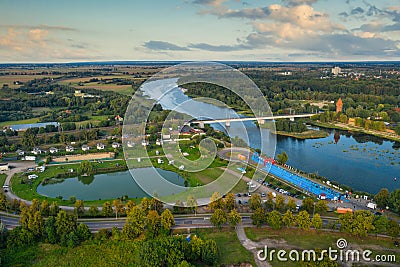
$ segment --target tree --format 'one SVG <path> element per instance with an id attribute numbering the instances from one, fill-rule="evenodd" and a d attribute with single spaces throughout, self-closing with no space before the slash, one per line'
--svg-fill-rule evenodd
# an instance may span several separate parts
<path id="1" fill-rule="evenodd" d="M 211 266 L 215 265 L 217 263 L 218 255 L 218 248 L 216 242 L 213 240 L 206 240 L 203 247 L 201 255 L 201 258 L 204 263 Z"/>
<path id="2" fill-rule="evenodd" d="M 233 227 L 234 227 L 238 224 L 241 223 L 242 218 L 240 214 L 235 210 L 237 209 L 232 209 L 228 215 L 228 223 Z"/>
<path id="3" fill-rule="evenodd" d="M 310 228 L 311 224 L 310 217 L 309 213 L 305 210 L 301 211 L 300 211 L 298 215 L 296 217 L 296 222 L 299 228 L 306 230 L 308 230 Z"/>
<path id="4" fill-rule="evenodd" d="M 159 215 L 157 211 L 154 210 L 150 210 L 147 215 L 146 221 L 147 227 L 147 234 L 148 234 L 150 238 L 152 238 L 156 237 L 159 233 L 160 232 L 161 220 Z"/>
<path id="5" fill-rule="evenodd" d="M 281 215 L 278 211 L 274 210 L 274 211 L 268 213 L 267 216 L 267 222 L 274 230 L 278 230 L 282 228 L 282 224 L 283 224 L 282 220 L 282 216 Z"/>
<path id="6" fill-rule="evenodd" d="M 235 208 L 236 201 L 233 193 L 228 193 L 225 198 L 224 200 L 225 208 L 228 211 L 234 210 Z"/>
<path id="7" fill-rule="evenodd" d="M 321 229 L 322 227 L 322 221 L 321 217 L 317 212 L 312 218 L 311 223 L 312 227 L 314 227 L 316 229 Z"/>
<path id="8" fill-rule="evenodd" d="M 50 211 L 50 207 L 49 203 L 45 198 L 41 203 L 40 208 L 41 214 L 44 216 L 49 216 Z"/>
<path id="9" fill-rule="evenodd" d="M 388 189 L 384 188 L 383 187 L 374 197 L 374 199 L 378 207 L 382 209 L 386 209 L 386 206 L 388 206 L 389 200 L 389 193 Z"/>
<path id="10" fill-rule="evenodd" d="M 215 226 L 220 229 L 221 229 L 221 226 L 226 223 L 227 219 L 227 215 L 226 214 L 222 209 L 219 208 L 215 209 L 215 210 L 213 214 L 210 218 L 210 222 Z"/>
<path id="11" fill-rule="evenodd" d="M 277 155 L 277 160 L 280 164 L 285 165 L 288 160 L 288 156 L 286 152 L 284 150 L 282 153 Z"/>
<path id="12" fill-rule="evenodd" d="M 155 210 L 159 213 L 161 213 L 163 209 L 163 203 L 159 200 L 156 198 L 152 198 L 150 201 L 150 209 Z"/>
<path id="13" fill-rule="evenodd" d="M 40 203 L 38 199 L 33 199 L 30 206 L 30 209 L 35 212 L 35 211 L 39 211 L 40 209 Z"/>
<path id="14" fill-rule="evenodd" d="M 75 203 L 76 201 L 76 197 L 74 196 L 70 196 L 69 200 L 70 200 L 71 203 Z"/>
<path id="15" fill-rule="evenodd" d="M 250 209 L 254 210 L 253 211 L 259 208 L 262 208 L 262 202 L 260 194 L 252 194 L 249 200 L 249 205 Z"/>
<path id="16" fill-rule="evenodd" d="M 281 211 L 283 211 L 285 206 L 285 198 L 283 196 L 279 195 L 278 194 L 275 200 L 275 206 L 276 210 Z"/>
<path id="17" fill-rule="evenodd" d="M 45 222 L 44 233 L 45 238 L 48 243 L 55 244 L 58 242 L 59 237 L 57 234 L 55 222 L 56 222 L 56 218 L 54 216 L 50 216 Z"/>
<path id="18" fill-rule="evenodd" d="M 145 227 L 145 215 L 143 210 L 141 207 L 135 206 L 127 215 L 126 222 L 123 228 L 123 233 L 126 238 L 133 239 L 139 236 L 143 231 Z"/>
<path id="19" fill-rule="evenodd" d="M 339 216 L 339 222 L 342 231 L 350 233 L 361 237 L 365 236 L 374 229 L 373 222 L 373 215 L 370 211 L 360 210 L 353 213 L 348 213 L 340 215 Z"/>
<path id="20" fill-rule="evenodd" d="M 308 213 L 312 213 L 314 209 L 314 201 L 309 197 L 307 197 L 303 199 L 302 204 L 302 210 L 304 210 L 308 212 Z"/>
<path id="21" fill-rule="evenodd" d="M 99 210 L 97 206 L 93 205 L 91 206 L 90 207 L 88 211 L 89 216 L 94 217 L 98 216 L 99 214 Z"/>
<path id="22" fill-rule="evenodd" d="M 374 229 L 374 233 L 379 234 L 385 234 L 387 231 L 387 227 L 389 223 L 389 221 L 387 217 L 385 216 L 374 216 L 373 223 Z"/>
<path id="23" fill-rule="evenodd" d="M 117 200 L 113 200 L 113 204 L 114 210 L 116 216 L 116 220 L 118 218 L 118 214 L 122 214 L 124 211 L 124 207 L 120 200 L 116 199 Z"/>
<path id="24" fill-rule="evenodd" d="M 168 234 L 169 234 L 171 229 L 175 224 L 174 216 L 173 215 L 169 209 L 165 209 L 163 213 L 161 215 L 161 226 L 164 232 Z"/>
<path id="25" fill-rule="evenodd" d="M 86 160 L 83 161 L 82 160 L 79 166 L 77 171 L 78 173 L 78 175 L 84 175 L 89 176 L 94 174 L 94 170 L 93 165 L 92 163 Z"/>
<path id="26" fill-rule="evenodd" d="M 265 212 L 263 208 L 259 208 L 254 211 L 254 213 L 249 217 L 252 219 L 252 223 L 258 227 L 265 222 Z"/>
<path id="27" fill-rule="evenodd" d="M 315 212 L 320 213 L 326 212 L 328 209 L 328 207 L 326 201 L 323 200 L 319 200 L 315 205 Z"/>
<path id="28" fill-rule="evenodd" d="M 7 205 L 7 201 L 5 196 L 3 192 L 1 190 L 0 195 L 0 209 L 2 210 L 6 210 Z"/>
<path id="29" fill-rule="evenodd" d="M 282 220 L 283 224 L 287 227 L 292 227 L 295 223 L 295 218 L 291 210 L 287 210 L 285 214 L 283 215 Z"/>
<path id="30" fill-rule="evenodd" d="M 400 235 L 400 228 L 399 224 L 395 221 L 394 220 L 390 220 L 388 223 L 387 228 L 387 232 L 391 237 L 396 238 Z"/>
<path id="31" fill-rule="evenodd" d="M 400 189 L 395 189 L 390 195 L 388 203 L 390 208 L 391 209 L 395 212 L 399 214 L 400 214 Z M 398 127 L 400 127 L 399 125 Z"/>
<path id="32" fill-rule="evenodd" d="M 113 210 L 110 202 L 109 201 L 105 201 L 107 202 L 104 202 L 102 208 L 102 212 L 103 216 L 107 217 L 111 217 L 113 213 Z"/>
<path id="33" fill-rule="evenodd" d="M 55 223 L 56 228 L 56 232 L 58 236 L 62 237 L 66 235 L 71 232 L 75 231 L 76 227 L 76 217 L 72 215 L 68 214 L 64 210 L 60 210 L 57 215 Z"/>
<path id="34" fill-rule="evenodd" d="M 78 217 L 83 215 L 85 210 L 84 205 L 84 204 L 83 200 L 77 200 L 75 203 L 74 208 L 74 212 Z"/>
<path id="35" fill-rule="evenodd" d="M 287 210 L 294 211 L 296 210 L 296 205 L 297 207 L 295 200 L 292 198 L 290 196 L 287 204 L 286 207 Z"/>
<path id="36" fill-rule="evenodd" d="M 85 240 L 90 240 L 92 237 L 92 235 L 89 228 L 86 224 L 82 223 L 79 223 L 76 230 L 76 234 L 80 242 L 87 241 Z"/>
<path id="37" fill-rule="evenodd" d="M 143 197 L 140 205 L 144 214 L 147 215 L 147 214 L 150 209 L 150 202 L 148 198 L 144 197 L 144 199 Z"/>
<path id="38" fill-rule="evenodd" d="M 192 195 L 189 195 L 187 198 L 186 205 L 191 211 L 192 209 L 192 212 L 196 213 L 198 208 L 198 204 L 197 202 Z"/>
<path id="39" fill-rule="evenodd" d="M 125 207 L 126 213 L 130 213 L 128 212 L 132 211 L 133 207 L 137 206 L 136 205 L 132 200 L 128 200 L 126 204 L 125 203 Z"/>
<path id="40" fill-rule="evenodd" d="M 211 210 L 222 209 L 224 204 L 221 196 L 219 192 L 214 192 L 210 198 L 210 202 L 209 205 L 208 205 Z"/>
<path id="41" fill-rule="evenodd" d="M 58 213 L 60 209 L 57 202 L 53 201 L 51 205 L 50 204 L 50 208 L 49 212 L 51 216 L 56 216 Z"/>

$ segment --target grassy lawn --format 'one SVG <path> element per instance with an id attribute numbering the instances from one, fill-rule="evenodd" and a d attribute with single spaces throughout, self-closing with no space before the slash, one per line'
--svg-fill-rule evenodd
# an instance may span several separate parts
<path id="1" fill-rule="evenodd" d="M 7 175 L 5 174 L 0 174 L 0 186 L 3 186 L 5 182 Z"/>
<path id="2" fill-rule="evenodd" d="M 256 266 L 254 260 L 252 253 L 248 251 L 243 247 L 238 239 L 235 231 L 231 229 L 223 229 L 219 230 L 215 229 L 197 229 L 195 232 L 199 237 L 207 239 L 211 239 L 215 240 L 219 249 L 220 255 L 220 263 L 222 266 L 235 264 L 246 263 L 244 262 L 250 263 L 254 266 Z"/>
<path id="3" fill-rule="evenodd" d="M 33 180 L 31 184 L 27 183 L 21 183 L 21 181 L 27 181 L 27 174 L 19 173 L 14 175 L 11 180 L 12 191 L 18 196 L 22 198 L 22 199 L 31 200 L 35 198 L 41 201 L 45 199 L 49 201 L 50 203 L 54 201 L 60 205 L 69 206 L 73 206 L 73 203 L 68 200 L 64 199 L 52 198 L 41 195 L 37 193 L 36 189 L 41 183 L 43 179 L 56 177 L 59 174 L 66 173 L 68 169 L 72 169 L 76 171 L 79 165 L 78 163 L 74 164 L 64 164 L 48 166 L 43 173 L 34 173 L 39 176 L 37 179 Z M 93 163 L 94 168 L 99 170 L 104 169 L 110 169 L 114 168 L 116 163 L 119 163 L 121 166 L 125 164 L 125 161 L 121 160 L 116 161 L 104 161 L 101 163 Z M 105 202 L 110 200 L 103 199 L 105 200 L 85 200 L 85 206 L 95 205 L 100 206 Z M 131 199 L 136 202 L 140 202 L 140 199 Z M 73 178 L 76 174 L 72 176 Z"/>
<path id="4" fill-rule="evenodd" d="M 284 240 L 289 247 L 299 249 L 326 249 L 330 247 L 337 249 L 336 242 L 339 238 L 343 238 L 347 240 L 349 250 L 350 249 L 361 249 L 363 250 L 368 249 L 374 252 L 372 255 L 381 254 L 389 255 L 392 254 L 396 255 L 396 262 L 400 264 L 400 249 L 394 246 L 394 242 L 392 239 L 388 238 L 369 236 L 361 238 L 349 234 L 338 232 L 331 232 L 311 230 L 306 231 L 297 229 L 289 229 L 273 230 L 270 228 L 246 228 L 245 231 L 248 238 L 254 241 L 258 241 L 266 239 Z M 286 249 L 284 244 L 283 246 L 278 246 L 274 249 Z M 278 265 L 275 266 L 291 266 L 289 265 Z"/>

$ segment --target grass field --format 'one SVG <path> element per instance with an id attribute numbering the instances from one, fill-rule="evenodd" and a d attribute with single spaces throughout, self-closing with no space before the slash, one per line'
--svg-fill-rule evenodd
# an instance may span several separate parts
<path id="1" fill-rule="evenodd" d="M 7 175 L 3 173 L 1 174 L 0 175 L 0 186 L 3 186 L 5 182 Z"/>
<path id="2" fill-rule="evenodd" d="M 233 229 L 224 229 L 220 230 L 214 229 L 197 229 L 195 232 L 198 236 L 207 239 L 212 239 L 216 241 L 220 254 L 220 264 L 224 266 L 224 265 L 228 265 L 244 263 L 250 263 L 254 266 L 256 266 L 254 260 L 252 253 L 248 251 L 241 245 L 236 233 Z"/>
<path id="3" fill-rule="evenodd" d="M 22 85 L 15 85 L 14 82 L 18 81 L 24 83 L 35 79 L 50 78 L 56 78 L 60 76 L 50 75 L 0 75 L 0 86 L 3 86 L 3 84 L 7 84 L 9 87 L 10 88 L 18 88 Z"/>
<path id="4" fill-rule="evenodd" d="M 392 255 L 396 255 L 396 264 L 400 264 L 400 249 L 394 245 L 394 241 L 392 239 L 388 238 L 369 236 L 361 238 L 348 234 L 340 232 L 331 232 L 312 230 L 305 231 L 293 228 L 289 229 L 285 228 L 280 230 L 273 230 L 270 228 L 246 228 L 245 231 L 248 238 L 254 241 L 262 243 L 269 244 L 267 249 L 283 249 L 287 251 L 291 249 L 301 250 L 306 249 L 327 249 L 330 247 L 337 249 L 336 243 L 338 239 L 342 238 L 346 239 L 348 245 L 347 249 L 365 250 L 368 249 L 372 251 L 372 259 L 376 254 Z M 280 263 L 276 262 L 273 266 L 296 266 L 297 263 L 291 262 Z"/>

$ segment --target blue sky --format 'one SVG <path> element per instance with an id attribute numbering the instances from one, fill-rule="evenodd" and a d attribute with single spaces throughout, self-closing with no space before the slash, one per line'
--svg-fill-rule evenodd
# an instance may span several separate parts
<path id="1" fill-rule="evenodd" d="M 84 1 L 38 0 L 1 0 L 0 5 L 0 62 L 60 62 L 126 60 L 230 60 L 263 61 L 321 61 L 400 60 L 400 1 L 396 0 L 253 0 L 180 0 L 116 1 L 88 0 Z"/>

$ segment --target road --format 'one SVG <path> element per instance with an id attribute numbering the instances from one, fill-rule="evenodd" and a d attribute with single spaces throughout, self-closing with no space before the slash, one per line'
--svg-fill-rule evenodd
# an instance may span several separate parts
<path id="1" fill-rule="evenodd" d="M 210 218 L 211 214 L 200 214 L 196 216 L 189 216 L 175 215 L 175 224 L 174 229 L 202 228 L 208 228 L 215 227 L 210 223 Z M 117 228 L 122 229 L 125 222 L 126 218 L 117 218 L 119 219 L 111 218 L 90 218 L 78 219 L 78 222 L 81 222 L 89 226 L 89 228 L 92 232 L 96 232 L 101 229 L 110 229 L 114 227 L 119 227 Z M 19 225 L 19 215 L 12 215 L 1 212 L 0 214 L 0 218 L 4 226 L 9 229 L 12 229 Z M 249 214 L 242 214 L 242 221 L 241 225 L 244 227 L 252 227 L 253 225 Z M 330 221 L 338 220 L 334 217 L 322 217 L 324 226 L 328 225 Z"/>

